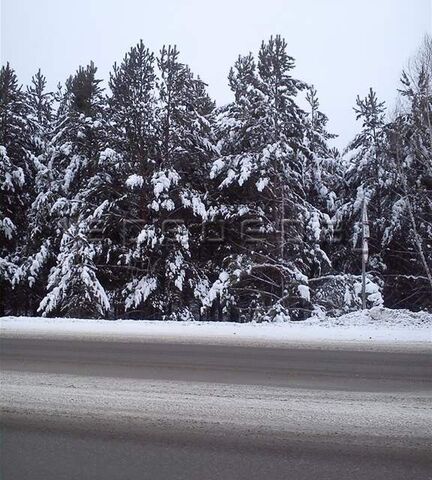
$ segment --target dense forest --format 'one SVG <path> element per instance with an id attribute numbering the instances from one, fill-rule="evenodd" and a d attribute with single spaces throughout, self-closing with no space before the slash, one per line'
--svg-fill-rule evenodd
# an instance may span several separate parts
<path id="1" fill-rule="evenodd" d="M 218 107 L 206 91 L 207 85 L 183 63 L 176 46 L 166 46 L 156 55 L 139 42 L 113 67 L 105 89 L 93 63 L 80 68 L 53 92 L 47 90 L 45 76 L 38 70 L 27 87 L 22 87 L 11 65 L 5 64 L 0 71 L 0 313 L 104 318 L 193 319 L 242 321 L 298 320 L 320 312 L 338 313 L 361 308 L 362 229 L 367 211 L 369 232 L 369 259 L 367 265 L 367 306 L 384 305 L 394 308 L 432 309 L 432 40 L 428 38 L 402 73 L 396 109 L 388 111 L 372 89 L 357 98 L 353 113 L 358 118 L 358 133 L 342 152 L 330 146 L 335 135 L 330 132 L 314 86 L 294 77 L 295 63 L 283 38 L 276 36 L 262 43 L 257 55 L 239 56 L 227 77 L 234 98 L 230 104 Z"/>

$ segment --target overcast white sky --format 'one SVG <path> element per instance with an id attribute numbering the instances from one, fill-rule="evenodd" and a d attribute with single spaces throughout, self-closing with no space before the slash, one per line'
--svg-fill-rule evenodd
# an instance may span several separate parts
<path id="1" fill-rule="evenodd" d="M 380 98 L 393 105 L 401 69 L 420 43 L 424 34 L 432 30 L 432 0 L 160 0 L 1 0 L 1 62 L 10 61 L 18 74 L 21 82 L 27 83 L 39 66 L 47 77 L 51 88 L 63 80 L 79 66 L 94 60 L 99 69 L 100 76 L 106 79 L 113 62 L 121 60 L 125 52 L 141 38 L 149 48 L 158 51 L 164 43 L 176 43 L 181 51 L 182 59 L 209 84 L 210 92 L 219 104 L 229 102 L 231 97 L 226 78 L 230 67 L 240 53 L 256 52 L 262 40 L 279 32 L 287 40 L 289 54 L 296 58 L 297 65 L 294 75 L 316 85 L 320 97 L 322 110 L 329 116 L 332 131 L 341 135 L 336 144 L 342 147 L 353 135 L 357 128 L 352 108 L 357 94 L 364 96 L 370 86 L 375 88 Z"/>

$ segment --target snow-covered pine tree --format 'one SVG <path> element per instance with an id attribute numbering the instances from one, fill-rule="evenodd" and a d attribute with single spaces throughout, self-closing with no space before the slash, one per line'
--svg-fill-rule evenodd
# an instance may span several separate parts
<path id="1" fill-rule="evenodd" d="M 148 220 L 150 197 L 150 180 L 155 168 L 155 160 L 158 141 L 156 134 L 156 99 L 155 84 L 156 80 L 154 55 L 140 42 L 131 48 L 124 58 L 120 65 L 115 64 L 109 82 L 111 94 L 108 100 L 109 134 L 109 146 L 101 155 L 101 167 L 106 173 L 105 179 L 106 185 L 105 190 L 108 194 L 104 206 L 104 236 L 112 240 L 112 246 L 107 253 L 111 270 L 110 290 L 114 293 L 114 307 L 117 313 L 123 313 L 125 309 L 124 287 L 142 273 L 141 267 L 142 260 L 133 258 L 136 237 Z"/>
<path id="2" fill-rule="evenodd" d="M 207 302 L 220 301 L 227 317 L 233 319 L 292 317 L 297 318 L 312 311 L 308 277 L 320 274 L 329 266 L 329 260 L 320 246 L 324 232 L 331 220 L 307 199 L 311 186 L 306 173 L 311 159 L 311 153 L 306 136 L 307 128 L 307 115 L 296 103 L 296 95 L 305 89 L 306 85 L 290 76 L 295 60 L 286 53 L 286 43 L 279 35 L 262 44 L 256 65 L 252 55 L 239 58 L 228 77 L 236 101 L 219 111 L 216 129 L 221 154 L 212 165 L 211 177 L 216 180 L 218 191 L 216 217 L 226 221 L 226 242 L 220 245 L 215 255 L 220 272 L 210 291 Z M 258 233 L 261 238 L 254 240 Z"/>
<path id="3" fill-rule="evenodd" d="M 109 86 L 112 94 L 109 99 L 109 112 L 113 138 L 110 139 L 126 158 L 126 168 L 135 173 L 149 164 L 155 148 L 155 107 L 156 103 L 155 92 L 156 75 L 154 69 L 154 54 L 147 49 L 141 40 L 138 44 L 130 49 L 120 65 L 114 64 L 113 71 L 110 76 Z"/>
<path id="4" fill-rule="evenodd" d="M 106 145 L 106 122 L 104 117 L 105 101 L 100 83 L 96 76 L 96 68 L 92 62 L 87 68 L 80 67 L 74 76 L 68 79 L 55 124 L 53 137 L 50 146 L 48 164 L 54 173 L 54 179 L 51 184 L 49 203 L 50 222 L 54 227 L 53 237 L 51 242 L 54 249 L 59 248 L 56 263 L 50 271 L 47 296 L 41 302 L 39 309 L 44 315 L 56 313 L 69 314 L 73 313 L 79 315 L 100 315 L 107 312 L 109 305 L 108 298 L 98 279 L 97 258 L 101 251 L 101 244 L 90 241 L 94 218 L 100 205 L 96 201 L 100 184 L 98 180 L 100 155 Z M 80 298 L 93 300 L 82 303 L 82 310 L 78 309 Z"/>
<path id="5" fill-rule="evenodd" d="M 104 316 L 110 309 L 110 304 L 107 294 L 97 278 L 97 270 L 95 264 L 95 256 L 97 252 L 88 239 L 89 233 L 84 223 L 79 225 L 73 224 L 62 236 L 57 262 L 55 267 L 51 269 L 48 281 L 48 293 L 43 299 L 40 305 L 40 310 L 45 315 L 56 313 L 60 315 L 82 317 L 88 315 L 93 316 L 97 315 Z"/>
<path id="6" fill-rule="evenodd" d="M 2 292 L 0 303 L 0 312 L 4 312 L 12 308 L 16 312 L 25 311 L 26 299 L 16 291 L 12 296 L 11 291 L 14 284 L 17 270 L 22 261 L 23 251 L 26 239 L 26 217 L 31 199 L 32 179 L 33 174 L 28 153 L 30 146 L 30 138 L 27 121 L 28 111 L 25 94 L 19 85 L 15 72 L 8 63 L 0 69 L 0 189 L 2 198 L 0 208 L 0 288 Z"/>
<path id="7" fill-rule="evenodd" d="M 45 145 L 51 128 L 51 123 L 53 119 L 53 108 L 54 94 L 46 89 L 47 83 L 46 77 L 42 74 L 40 69 L 32 77 L 30 86 L 27 87 L 26 100 L 28 107 L 28 114 L 27 119 L 32 137 L 31 139 L 34 144 L 35 155 L 37 156 L 46 151 Z"/>
<path id="8" fill-rule="evenodd" d="M 382 241 L 389 207 L 389 203 L 396 180 L 394 166 L 386 154 L 386 141 L 385 105 L 377 99 L 376 93 L 371 89 L 364 99 L 357 97 L 355 110 L 357 119 L 362 123 L 361 131 L 348 146 L 343 156 L 344 170 L 343 184 L 340 193 L 340 202 L 336 215 L 336 221 L 347 237 L 345 242 L 341 244 L 333 260 L 335 265 L 345 273 L 359 274 L 361 270 L 361 253 L 362 208 L 365 202 L 368 211 L 370 235 L 369 244 L 369 261 L 368 272 L 370 280 L 377 281 L 382 288 L 383 278 L 386 268 L 383 258 Z M 382 301 L 374 295 L 375 301 Z"/>
<path id="9" fill-rule="evenodd" d="M 195 255 L 200 249 L 202 223 L 207 219 L 205 183 L 203 179 L 214 148 L 211 139 L 210 117 L 214 107 L 205 90 L 205 85 L 199 78 L 195 78 L 189 68 L 178 60 L 179 53 L 176 47 L 163 47 L 157 60 L 160 73 L 158 81 L 158 99 L 156 122 L 158 143 L 152 159 L 153 170 L 148 178 L 138 175 L 129 181 L 131 185 L 146 189 L 150 194 L 144 225 L 136 240 L 135 249 L 130 259 L 130 264 L 141 271 L 127 285 L 125 290 L 127 310 L 139 310 L 146 315 L 165 318 L 190 318 L 200 310 L 197 306 L 208 288 L 208 280 Z"/>
<path id="10" fill-rule="evenodd" d="M 54 95 L 46 90 L 46 79 L 39 70 L 32 78 L 31 83 L 26 92 L 27 128 L 29 135 L 29 145 L 27 149 L 27 155 L 31 170 L 31 184 L 28 190 L 30 201 L 26 216 L 25 240 L 21 261 L 14 278 L 15 291 L 25 295 L 28 312 L 34 314 L 43 296 L 49 272 L 49 262 L 53 256 L 50 240 L 50 232 L 53 228 L 49 223 L 49 213 L 44 206 L 45 200 L 49 195 L 51 184 L 50 180 L 52 173 L 47 163 L 53 115 L 53 105 Z"/>
<path id="11" fill-rule="evenodd" d="M 338 152 L 333 149 L 329 146 L 329 141 L 337 136 L 329 133 L 327 129 L 328 117 L 320 111 L 320 105 L 316 88 L 312 85 L 307 89 L 306 96 L 306 100 L 310 108 L 305 122 L 306 130 L 306 142 L 309 150 L 306 177 L 307 175 L 307 183 L 310 187 L 308 194 L 308 198 L 311 203 L 316 206 L 320 206 L 321 210 L 331 215 L 335 212 L 336 197 L 336 193 L 339 177 Z"/>
<path id="12" fill-rule="evenodd" d="M 397 180 L 392 198 L 392 204 L 383 238 L 383 245 L 385 249 L 385 260 L 388 268 L 386 282 L 386 301 L 391 306 L 406 307 L 431 308 L 432 304 L 432 153 L 432 39 L 426 38 L 424 44 L 411 68 L 402 74 L 402 106 L 388 129 L 388 155 L 394 164 Z"/>

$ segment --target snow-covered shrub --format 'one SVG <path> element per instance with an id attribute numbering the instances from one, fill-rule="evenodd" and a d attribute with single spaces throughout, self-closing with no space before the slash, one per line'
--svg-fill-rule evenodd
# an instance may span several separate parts
<path id="1" fill-rule="evenodd" d="M 317 279 L 311 282 L 311 300 L 314 305 L 331 313 L 339 314 L 360 309 L 362 304 L 361 293 L 361 276 L 345 274 L 339 275 L 331 275 Z M 366 285 L 366 294 L 367 308 L 383 305 L 382 288 L 377 281 L 367 278 Z"/>

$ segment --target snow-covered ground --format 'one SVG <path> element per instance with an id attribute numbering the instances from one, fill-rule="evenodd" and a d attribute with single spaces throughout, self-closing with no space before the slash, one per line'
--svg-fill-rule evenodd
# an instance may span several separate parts
<path id="1" fill-rule="evenodd" d="M 421 312 L 415 313 L 404 310 L 394 310 L 378 307 L 369 310 L 351 313 L 335 318 L 313 318 L 300 322 L 238 324 L 225 322 L 171 322 L 140 320 L 99 320 L 31 317 L 1 317 L 1 336 L 16 337 L 59 337 L 106 340 L 131 341 L 163 341 L 168 342 L 254 345 L 279 346 L 283 345 L 335 347 L 347 345 L 363 348 L 374 348 L 378 346 L 393 349 L 414 347 L 432 350 L 432 314 Z"/>

